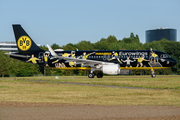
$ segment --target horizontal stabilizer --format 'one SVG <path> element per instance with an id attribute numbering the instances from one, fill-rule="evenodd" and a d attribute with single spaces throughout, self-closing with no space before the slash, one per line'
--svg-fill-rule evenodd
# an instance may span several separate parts
<path id="1" fill-rule="evenodd" d="M 29 58 L 31 56 L 26 55 L 28 56 L 24 55 L 14 54 L 8 53 L 4 53 L 10 56 L 19 57 L 25 58 Z"/>

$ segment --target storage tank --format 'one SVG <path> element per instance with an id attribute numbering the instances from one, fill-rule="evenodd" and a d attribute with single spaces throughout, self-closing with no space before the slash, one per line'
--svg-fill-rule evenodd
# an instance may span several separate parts
<path id="1" fill-rule="evenodd" d="M 177 41 L 177 30 L 176 29 L 164 28 L 156 28 L 158 29 L 148 30 L 146 32 L 146 42 L 158 41 L 164 38 L 171 41 Z"/>

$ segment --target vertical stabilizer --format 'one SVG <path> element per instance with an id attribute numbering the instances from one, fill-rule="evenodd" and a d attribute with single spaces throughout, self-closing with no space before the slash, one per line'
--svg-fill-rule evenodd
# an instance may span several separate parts
<path id="1" fill-rule="evenodd" d="M 16 25 L 12 25 L 13 27 L 15 37 L 17 46 L 18 48 L 19 53 L 31 53 L 43 51 L 44 50 L 40 49 L 39 45 L 38 47 L 37 45 L 26 32 L 21 26 L 22 25 L 17 24 Z"/>

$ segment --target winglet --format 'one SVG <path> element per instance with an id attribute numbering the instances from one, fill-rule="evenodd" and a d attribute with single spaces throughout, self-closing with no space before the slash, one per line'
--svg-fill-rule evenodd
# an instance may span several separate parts
<path id="1" fill-rule="evenodd" d="M 49 50 L 53 57 L 54 56 L 58 56 L 48 44 L 47 45 L 47 46 Z"/>

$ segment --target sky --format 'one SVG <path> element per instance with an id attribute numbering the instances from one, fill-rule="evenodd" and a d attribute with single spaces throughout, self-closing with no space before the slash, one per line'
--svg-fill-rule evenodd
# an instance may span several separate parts
<path id="1" fill-rule="evenodd" d="M 139 36 L 140 42 L 145 43 L 145 30 L 156 29 L 157 27 L 161 27 L 177 29 L 177 41 L 180 41 L 180 14 L 179 16 L 180 8 L 180 0 L 0 0 L 0 42 L 11 41 L 15 41 L 12 24 L 20 24 L 37 44 L 44 45 L 48 44 L 51 45 L 55 43 L 61 46 L 66 44 L 71 43 L 75 44 L 83 40 L 90 41 L 92 44 L 98 41 L 102 38 L 106 38 L 110 35 L 113 35 L 119 40 L 130 37 L 131 32 Z"/>

